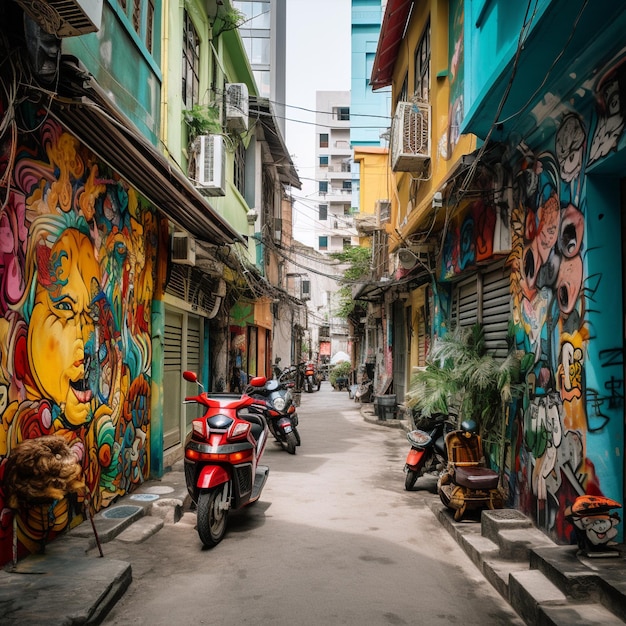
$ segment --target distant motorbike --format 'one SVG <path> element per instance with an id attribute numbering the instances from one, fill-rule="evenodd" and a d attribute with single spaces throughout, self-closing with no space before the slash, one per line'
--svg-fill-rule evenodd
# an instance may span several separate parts
<path id="1" fill-rule="evenodd" d="M 268 428 L 266 421 L 255 407 L 255 400 L 247 394 L 207 394 L 203 389 L 198 395 L 186 398 L 184 402 L 200 404 L 205 410 L 203 416 L 192 421 L 192 429 L 185 441 L 184 469 L 187 489 L 193 501 L 197 506 L 197 530 L 202 543 L 209 548 L 216 546 L 222 539 L 225 533 L 229 511 L 240 509 L 257 501 L 265 484 L 270 468 L 259 463 L 267 440 Z M 263 388 L 266 383 L 266 377 L 256 377 L 249 382 L 251 388 Z M 186 370 L 182 375 L 186 381 L 196 383 L 202 389 L 196 374 Z"/>
<path id="2" fill-rule="evenodd" d="M 270 432 L 286 451 L 291 454 L 296 454 L 296 447 L 301 444 L 300 435 L 297 428 L 298 424 L 298 417 L 291 390 L 295 383 L 281 380 L 281 376 L 277 379 L 268 380 L 263 387 L 255 386 L 250 386 L 246 389 L 246 393 L 255 400 L 256 404 L 261 406 Z"/>
<path id="3" fill-rule="evenodd" d="M 409 491 L 413 489 L 418 478 L 427 473 L 444 471 L 448 462 L 445 438 L 448 433 L 455 430 L 455 423 L 446 414 L 435 414 L 428 419 L 424 418 L 428 425 L 426 430 L 417 429 L 407 433 L 407 438 L 411 445 L 405 463 L 405 489 Z"/>
<path id="4" fill-rule="evenodd" d="M 306 362 L 304 369 L 304 387 L 306 391 L 310 393 L 321 388 L 322 377 L 318 372 L 315 363 L 311 361 Z"/>

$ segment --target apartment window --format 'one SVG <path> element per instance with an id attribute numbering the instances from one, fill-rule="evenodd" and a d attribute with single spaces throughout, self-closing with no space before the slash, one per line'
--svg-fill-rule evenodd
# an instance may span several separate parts
<path id="1" fill-rule="evenodd" d="M 319 192 L 320 194 L 324 194 L 328 192 L 328 182 L 326 181 L 319 181 Z"/>
<path id="2" fill-rule="evenodd" d="M 423 34 L 421 39 L 416 48 L 414 58 L 414 92 L 417 97 L 424 101 L 429 101 L 430 77 L 430 58 L 431 54 L 430 43 L 430 23 L 428 23 Z"/>
<path id="3" fill-rule="evenodd" d="M 147 13 L 146 36 L 146 46 L 148 50 L 151 54 L 153 53 L 154 33 L 154 19 L 155 11 L 154 0 L 148 0 Z"/>
<path id="4" fill-rule="evenodd" d="M 321 133 L 319 136 L 319 147 L 322 148 L 328 148 L 329 144 L 329 137 L 328 133 Z"/>
<path id="5" fill-rule="evenodd" d="M 334 111 L 334 116 L 336 120 L 343 121 L 350 121 L 350 111 L 349 107 L 335 107 L 333 113 Z"/>
<path id="6" fill-rule="evenodd" d="M 326 236 L 319 236 L 319 250 L 327 250 L 328 248 L 328 237 Z"/>
<path id="7" fill-rule="evenodd" d="M 184 14 L 183 61 L 183 74 L 182 95 L 184 104 L 187 109 L 191 109 L 194 105 L 198 103 L 199 91 L 199 65 L 200 51 L 199 38 L 196 30 L 187 11 Z"/>
<path id="8" fill-rule="evenodd" d="M 132 21 L 133 27 L 138 34 L 140 34 L 141 22 L 141 0 L 134 0 L 133 5 L 132 17 Z"/>
<path id="9" fill-rule="evenodd" d="M 318 219 L 321 220 L 327 220 L 328 218 L 328 205 L 326 204 L 320 204 L 319 206 L 319 210 Z"/>
<path id="10" fill-rule="evenodd" d="M 408 95 L 408 73 L 404 76 L 404 80 L 400 91 L 398 101 L 401 102 L 405 102 L 409 100 Z"/>
<path id="11" fill-rule="evenodd" d="M 345 250 L 351 247 L 351 239 L 349 238 L 343 238 L 342 243 L 344 251 Z"/>
<path id="12" fill-rule="evenodd" d="M 246 150 L 243 142 L 239 142 L 235 151 L 234 160 L 234 183 L 239 192 L 243 195 L 245 195 L 245 164 Z"/>
<path id="13" fill-rule="evenodd" d="M 343 181 L 342 184 L 342 188 L 345 192 L 346 190 L 351 191 L 352 189 L 352 181 Z"/>
<path id="14" fill-rule="evenodd" d="M 320 156 L 319 159 L 319 163 L 320 167 L 327 167 L 329 163 L 329 157 L 327 156 Z"/>

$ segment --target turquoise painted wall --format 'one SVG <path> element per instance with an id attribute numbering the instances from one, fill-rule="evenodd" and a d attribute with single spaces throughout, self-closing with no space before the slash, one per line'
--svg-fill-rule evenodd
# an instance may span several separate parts
<path id="1" fill-rule="evenodd" d="M 161 49 L 161 12 L 162 0 L 154 0 L 153 46 L 151 53 L 146 46 L 147 2 L 142 3 L 141 29 L 139 34 L 135 31 L 129 18 L 123 11 L 119 3 L 113 0 L 104 0 L 101 29 L 96 33 L 63 39 L 63 53 L 77 56 L 115 103 L 129 118 L 153 145 L 158 145 L 160 121 L 160 105 L 162 76 L 160 67 Z M 133 3 L 129 3 L 128 14 L 132 11 Z"/>

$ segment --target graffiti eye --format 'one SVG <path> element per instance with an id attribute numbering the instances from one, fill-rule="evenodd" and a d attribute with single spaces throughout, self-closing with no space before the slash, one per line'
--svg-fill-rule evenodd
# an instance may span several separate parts
<path id="1" fill-rule="evenodd" d="M 576 230 L 574 224 L 569 224 L 564 228 L 561 239 L 562 245 L 562 249 L 567 252 L 571 254 L 575 251 L 577 245 Z"/>
<path id="2" fill-rule="evenodd" d="M 535 270 L 535 264 L 534 255 L 532 250 L 528 250 L 525 257 L 524 262 L 524 272 L 527 277 L 533 278 Z"/>
<path id="3" fill-rule="evenodd" d="M 55 309 L 61 311 L 69 311 L 71 312 L 73 310 L 70 302 L 63 301 L 55 304 Z"/>

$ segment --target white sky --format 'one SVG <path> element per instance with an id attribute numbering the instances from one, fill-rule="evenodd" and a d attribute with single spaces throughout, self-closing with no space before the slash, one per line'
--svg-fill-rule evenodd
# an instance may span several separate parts
<path id="1" fill-rule="evenodd" d="M 286 104 L 314 111 L 316 104 L 315 91 L 349 90 L 351 77 L 351 0 L 287 0 L 287 15 Z M 303 184 L 303 191 L 293 190 L 295 196 L 304 196 L 314 194 L 315 186 L 312 180 L 315 174 L 315 113 L 286 106 L 286 144 Z M 314 244 L 312 233 L 310 238 L 302 235 L 302 228 L 312 224 L 310 220 L 317 216 L 313 208 L 300 202 L 296 204 L 294 228 L 298 239 L 309 246 Z M 294 120 L 309 122 L 305 124 Z"/>

